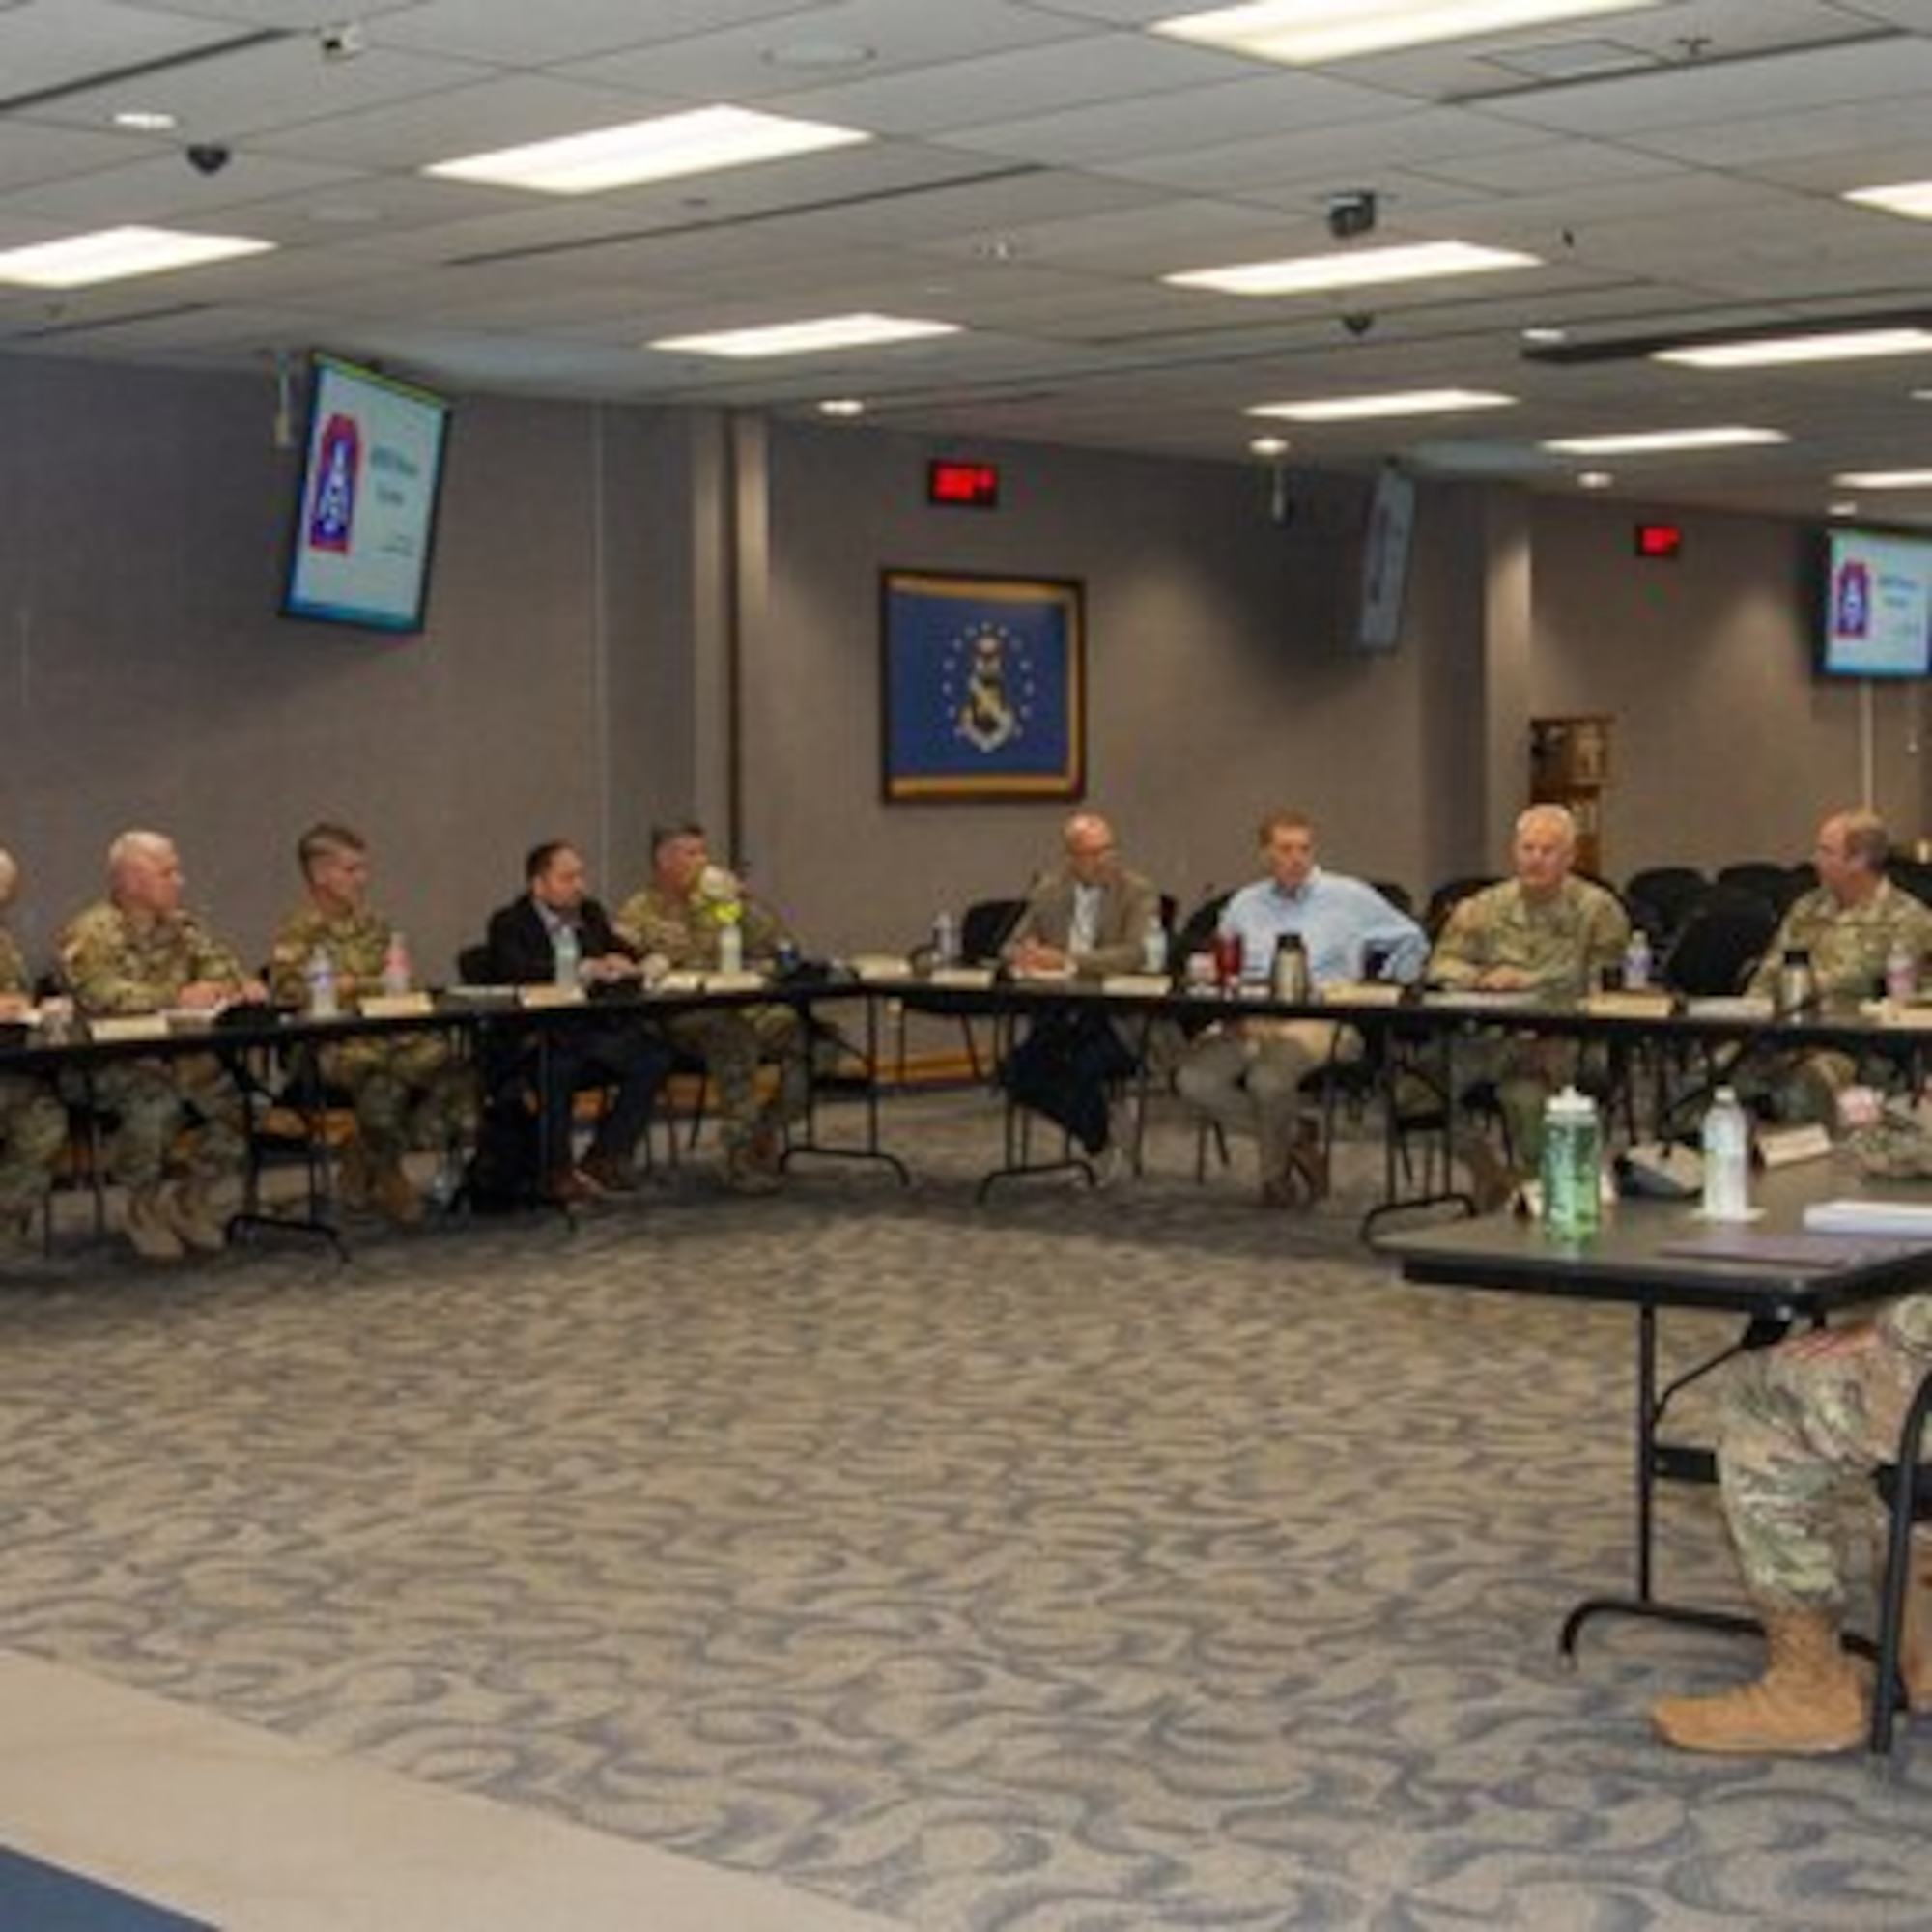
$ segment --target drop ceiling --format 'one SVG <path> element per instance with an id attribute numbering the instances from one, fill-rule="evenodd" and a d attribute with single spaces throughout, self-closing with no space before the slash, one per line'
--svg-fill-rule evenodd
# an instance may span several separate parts
<path id="1" fill-rule="evenodd" d="M 1741 421 L 1786 434 L 1782 447 L 1623 463 L 1613 488 L 1648 499 L 1817 517 L 1837 497 L 1833 472 L 1928 467 L 1932 449 L 1931 358 L 1711 376 L 1617 356 L 1526 360 L 1523 328 L 1559 328 L 1585 350 L 1685 332 L 1932 309 L 1932 226 L 1846 205 L 1845 189 L 1932 176 L 1932 0 L 1685 0 L 1557 26 L 1296 71 L 1152 36 L 1174 0 L 378 0 L 356 8 L 293 0 L 0 0 L 0 249 L 128 222 L 252 236 L 276 251 L 232 264 L 65 293 L 0 288 L 0 352 L 259 372 L 317 346 L 367 358 L 447 389 L 810 413 L 827 397 L 863 397 L 869 421 L 967 441 L 989 436 L 1244 460 L 1258 404 L 1375 389 L 1492 388 L 1520 402 L 1481 415 L 1296 429 L 1290 464 L 1357 471 L 1384 460 L 1568 491 L 1576 468 L 1538 449 L 1543 439 Z M 876 137 L 857 148 L 567 201 L 423 176 L 434 160 L 719 101 L 847 125 Z M 1163 285 L 1166 273 L 1301 253 L 1451 238 L 1533 253 L 1540 268 L 1335 297 L 1249 299 Z M 900 347 L 749 364 L 650 350 L 651 339 L 857 310 L 883 310 L 960 324 L 963 333 Z M 1340 244 L 1327 232 L 1333 197 L 1367 190 L 1378 198 L 1374 237 Z M 1872 518 L 1932 522 L 1932 491 L 1861 499 Z M 131 107 L 174 114 L 171 132 L 126 131 L 111 118 Z M 217 173 L 188 165 L 188 145 L 229 150 Z"/>

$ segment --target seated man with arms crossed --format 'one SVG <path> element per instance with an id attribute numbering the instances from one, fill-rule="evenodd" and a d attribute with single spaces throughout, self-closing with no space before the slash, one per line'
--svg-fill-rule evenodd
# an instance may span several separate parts
<path id="1" fill-rule="evenodd" d="M 24 1240 L 33 1216 L 45 1203 L 56 1162 L 68 1139 L 68 1112 L 48 1082 L 25 1074 L 0 1077 L 0 1253 Z M 23 1019 L 33 1008 L 33 985 L 18 946 L 10 933 L 0 927 L 0 1022 Z M 10 906 L 18 890 L 19 868 L 11 853 L 0 851 L 0 912 Z"/>
<path id="2" fill-rule="evenodd" d="M 355 1039 L 322 1046 L 317 1059 L 323 1082 L 348 1095 L 355 1113 L 357 1135 L 343 1152 L 341 1179 L 343 1202 L 351 1208 L 370 1206 L 398 1225 L 415 1222 L 422 1214 L 422 1199 L 405 1172 L 404 1159 L 412 1147 L 444 1150 L 469 1134 L 474 1120 L 473 1080 L 469 1068 L 453 1057 L 447 1042 L 427 1033 Z M 278 1003 L 298 1007 L 306 996 L 309 968 L 319 952 L 328 960 L 341 1011 L 354 1014 L 364 997 L 382 993 L 394 928 L 366 903 L 370 866 L 366 839 L 348 826 L 324 822 L 311 826 L 298 839 L 298 856 L 308 898 L 285 919 L 275 937 L 270 954 L 270 989 Z"/>
<path id="3" fill-rule="evenodd" d="M 1160 897 L 1151 881 L 1122 865 L 1110 822 L 1097 813 L 1083 811 L 1069 816 L 1063 829 L 1064 866 L 1035 886 L 1002 952 L 1008 966 L 1019 976 L 1077 974 L 1096 978 L 1142 968 L 1147 932 L 1161 923 Z M 1044 1115 L 1070 1132 L 1091 1155 L 1102 1155 L 1111 1144 L 1108 1084 L 1132 1072 L 1136 1059 L 1106 1015 L 1090 1011 L 1039 1013 L 1008 1059 L 1002 1078 L 1017 1103 Z"/>
<path id="4" fill-rule="evenodd" d="M 1512 878 L 1463 898 L 1449 916 L 1427 965 L 1428 981 L 1445 988 L 1531 994 L 1549 1003 L 1577 1000 L 1597 988 L 1604 969 L 1621 964 L 1631 932 L 1627 914 L 1612 892 L 1574 875 L 1577 827 L 1566 807 L 1549 804 L 1530 806 L 1516 819 Z M 1507 1199 L 1520 1176 L 1535 1174 L 1540 1163 L 1544 1108 L 1550 1093 L 1575 1077 L 1580 1056 L 1572 1042 L 1489 1032 L 1455 1046 L 1456 1106 L 1473 1086 L 1494 1082 L 1514 1162 L 1514 1173 L 1481 1138 L 1467 1137 L 1458 1145 L 1471 1172 L 1478 1206 L 1493 1208 Z"/>
<path id="5" fill-rule="evenodd" d="M 758 1005 L 715 1011 L 686 1013 L 668 1022 L 671 1042 L 700 1057 L 717 1088 L 728 1184 L 740 1193 L 767 1193 L 779 1186 L 784 1129 L 807 1111 L 810 1075 L 807 1033 L 796 1011 L 782 1005 Z M 646 961 L 663 960 L 671 970 L 720 971 L 721 936 L 727 925 L 737 928 L 744 966 L 768 970 L 791 938 L 776 913 L 747 894 L 735 876 L 712 864 L 703 827 L 688 821 L 658 828 L 651 833 L 651 878 L 618 910 L 617 930 Z M 778 1090 L 767 1099 L 760 1099 L 758 1074 L 761 1059 L 779 1062 Z"/>
<path id="6" fill-rule="evenodd" d="M 565 1205 L 636 1189 L 635 1152 L 670 1063 L 670 1053 L 652 1027 L 639 1019 L 613 1018 L 557 1026 L 541 1052 L 540 1135 L 545 1170 L 538 1186 L 545 1198 Z M 526 858 L 526 894 L 492 914 L 486 938 L 492 977 L 515 984 L 554 983 L 557 941 L 566 930 L 576 937 L 580 980 L 588 987 L 639 977 L 636 951 L 588 891 L 587 867 L 579 850 L 564 840 L 548 840 L 532 848 Z M 573 1121 L 577 1090 L 589 1085 L 613 1086 L 581 1167 L 574 1158 Z"/>
<path id="7" fill-rule="evenodd" d="M 1220 915 L 1219 932 L 1241 940 L 1244 978 L 1265 980 L 1281 938 L 1298 936 L 1306 946 L 1312 985 L 1363 979 L 1370 954 L 1380 954 L 1378 977 L 1405 982 L 1419 977 L 1429 947 L 1420 927 L 1370 885 L 1318 867 L 1315 827 L 1306 814 L 1286 810 L 1270 812 L 1258 829 L 1261 856 L 1268 876 L 1235 893 Z M 1325 1161 L 1300 1118 L 1301 1083 L 1311 1071 L 1334 1059 L 1344 1028 L 1334 1023 L 1256 1016 L 1215 1026 L 1194 1043 L 1177 1073 L 1177 1087 L 1186 1102 L 1230 1133 L 1253 1135 L 1258 1145 L 1263 1201 L 1272 1207 L 1311 1202 L 1326 1190 Z"/>
<path id="8" fill-rule="evenodd" d="M 211 1253 L 226 1246 L 225 1226 L 213 1205 L 213 1190 L 240 1175 L 245 1156 L 243 1101 L 234 1080 L 212 1054 L 197 1054 L 166 1060 L 117 1061 L 103 1066 L 93 1079 L 93 1097 L 117 1122 L 107 1147 L 110 1173 L 128 1191 L 125 1229 L 130 1244 L 144 1260 L 180 1261 L 186 1245 Z M 266 1000 L 264 985 L 245 975 L 233 952 L 182 905 L 184 880 L 176 845 L 160 833 L 136 830 L 123 833 L 108 849 L 108 896 L 76 916 L 58 942 L 61 975 L 83 1015 L 147 1014 L 173 1009 L 212 1011 L 229 1003 Z M 170 1190 L 165 1179 L 179 1161 L 182 1172 Z M 184 1128 L 192 1126 L 185 1153 L 177 1147 Z"/>
<path id="9" fill-rule="evenodd" d="M 1820 884 L 1791 904 L 1747 987 L 1752 994 L 1775 997 L 1786 953 L 1802 952 L 1807 959 L 1818 998 L 1826 1004 L 1853 1005 L 1882 990 L 1892 949 L 1903 947 L 1917 976 L 1932 951 L 1932 911 L 1887 877 L 1889 839 L 1883 822 L 1867 810 L 1833 813 L 1820 827 L 1813 854 Z M 1837 1094 L 1860 1075 L 1858 1062 L 1843 1052 L 1748 1053 L 1736 1072 L 1740 1084 L 1753 1096 L 1768 1092 L 1775 1111 L 1784 1120 L 1835 1125 Z"/>

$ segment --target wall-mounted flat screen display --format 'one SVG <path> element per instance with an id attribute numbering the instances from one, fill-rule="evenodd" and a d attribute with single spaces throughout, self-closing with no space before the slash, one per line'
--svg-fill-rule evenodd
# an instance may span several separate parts
<path id="1" fill-rule="evenodd" d="M 1395 650 L 1400 639 L 1416 512 L 1416 486 L 1407 476 L 1390 467 L 1379 471 L 1372 493 L 1365 530 L 1360 603 L 1355 643 L 1363 651 Z"/>
<path id="2" fill-rule="evenodd" d="M 1840 527 L 1829 532 L 1825 598 L 1821 634 L 1820 668 L 1824 675 L 1853 677 L 1922 677 L 1932 672 L 1932 539 Z"/>
<path id="3" fill-rule="evenodd" d="M 423 389 L 332 356 L 318 355 L 313 360 L 310 404 L 298 498 L 282 611 L 286 615 L 389 632 L 418 632 L 423 625 L 449 414 L 447 401 Z"/>

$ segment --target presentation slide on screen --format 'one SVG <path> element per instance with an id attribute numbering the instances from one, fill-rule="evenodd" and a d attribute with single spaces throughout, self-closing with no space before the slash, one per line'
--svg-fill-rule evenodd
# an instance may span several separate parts
<path id="1" fill-rule="evenodd" d="M 288 613 L 393 630 L 421 628 L 448 407 L 436 397 L 327 358 L 318 358 L 302 485 L 285 608 Z"/>
<path id="2" fill-rule="evenodd" d="M 1846 675 L 1920 676 L 1932 668 L 1932 544 L 1908 538 L 1844 531 L 1832 535 L 1824 662 L 1829 670 Z"/>

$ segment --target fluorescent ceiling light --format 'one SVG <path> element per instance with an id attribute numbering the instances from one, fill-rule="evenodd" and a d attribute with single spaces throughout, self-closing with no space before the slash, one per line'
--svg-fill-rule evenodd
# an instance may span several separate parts
<path id="1" fill-rule="evenodd" d="M 1932 219 L 1932 181 L 1918 181 L 1846 191 L 1843 198 L 1853 203 L 1914 219 Z"/>
<path id="2" fill-rule="evenodd" d="M 269 251 L 275 244 L 258 240 L 135 226 L 127 226 L 71 237 L 64 240 L 0 251 L 0 282 L 44 288 L 71 288 L 169 271 Z"/>
<path id="3" fill-rule="evenodd" d="M 1371 248 L 1169 274 L 1161 279 L 1170 285 L 1256 297 L 1312 293 L 1541 266 L 1540 258 L 1529 254 L 1452 241 Z"/>
<path id="4" fill-rule="evenodd" d="M 1278 436 L 1265 435 L 1253 438 L 1248 444 L 1249 451 L 1258 457 L 1270 458 L 1286 455 L 1292 446 L 1288 440 Z"/>
<path id="5" fill-rule="evenodd" d="M 1632 13 L 1661 4 L 1662 0 L 1255 0 L 1255 4 L 1229 6 L 1154 22 L 1151 30 L 1167 36 L 1289 65 L 1310 65 L 1434 43 L 1498 34 L 1524 27 L 1611 14 Z"/>
<path id="6" fill-rule="evenodd" d="M 110 116 L 112 125 L 128 130 L 152 132 L 171 130 L 178 126 L 178 119 L 173 113 L 161 110 L 132 108 L 119 111 Z"/>
<path id="7" fill-rule="evenodd" d="M 1512 406 L 1518 399 L 1498 392 L 1453 388 L 1400 392 L 1388 392 L 1275 403 L 1250 408 L 1248 414 L 1306 423 L 1331 423 L 1417 414 L 1452 412 Z"/>
<path id="8" fill-rule="evenodd" d="M 1719 370 L 1861 359 L 1932 353 L 1932 330 L 1915 327 L 1852 331 L 1823 332 L 1709 344 L 1655 351 L 1651 359 L 1690 368 Z"/>
<path id="9" fill-rule="evenodd" d="M 1785 443 L 1789 440 L 1782 432 L 1743 426 L 1726 426 L 1703 429 L 1674 430 L 1548 440 L 1540 446 L 1552 452 L 1585 456 L 1706 450 Z"/>
<path id="10" fill-rule="evenodd" d="M 956 333 L 959 326 L 948 323 L 869 313 L 845 315 L 655 340 L 647 346 L 658 351 L 702 354 L 743 358 L 814 353 L 849 347 L 879 345 Z"/>
<path id="11" fill-rule="evenodd" d="M 1932 488 L 1932 469 L 1914 469 L 1840 472 L 1832 478 L 1833 486 L 1851 489 L 1888 490 L 1893 489 L 1908 490 Z"/>
<path id="12" fill-rule="evenodd" d="M 430 176 L 497 185 L 560 195 L 582 194 L 717 170 L 868 141 L 869 133 L 834 125 L 787 118 L 724 105 L 714 106 L 436 163 L 422 170 Z"/>

